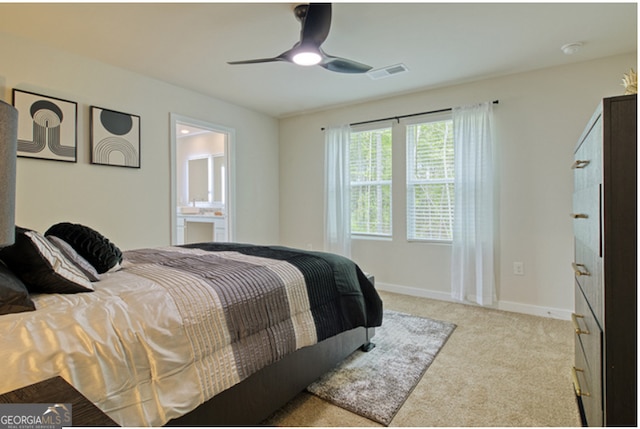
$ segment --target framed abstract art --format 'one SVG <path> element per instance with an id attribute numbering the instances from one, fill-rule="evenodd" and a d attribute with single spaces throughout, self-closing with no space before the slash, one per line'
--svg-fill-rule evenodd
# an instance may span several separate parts
<path id="1" fill-rule="evenodd" d="M 91 105 L 90 109 L 91 153 L 91 163 L 94 164 L 135 168 L 140 168 L 140 116 L 119 112 Z"/>
<path id="2" fill-rule="evenodd" d="M 70 101 L 25 91 L 13 89 L 13 105 L 18 111 L 18 132 L 17 155 L 23 157 L 71 162 L 77 162 L 77 103 Z"/>

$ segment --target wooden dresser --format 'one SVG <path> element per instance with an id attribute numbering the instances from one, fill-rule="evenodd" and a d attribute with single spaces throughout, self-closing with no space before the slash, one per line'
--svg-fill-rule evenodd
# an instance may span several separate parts
<path id="1" fill-rule="evenodd" d="M 572 317 L 575 330 L 575 362 L 572 371 L 574 386 L 584 425 L 592 426 L 637 426 L 637 123 L 637 105 L 636 94 L 603 99 L 587 125 L 576 147 L 573 167 L 574 183 L 573 206 L 575 257 L 573 267 L 575 274 L 575 312 Z"/>

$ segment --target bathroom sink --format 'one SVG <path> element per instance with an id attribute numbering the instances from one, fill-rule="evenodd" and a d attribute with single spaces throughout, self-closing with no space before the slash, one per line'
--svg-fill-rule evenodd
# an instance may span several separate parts
<path id="1" fill-rule="evenodd" d="M 200 212 L 200 208 L 198 207 L 193 207 L 188 206 L 184 207 L 180 207 L 179 209 L 179 212 L 183 214 L 199 214 Z"/>

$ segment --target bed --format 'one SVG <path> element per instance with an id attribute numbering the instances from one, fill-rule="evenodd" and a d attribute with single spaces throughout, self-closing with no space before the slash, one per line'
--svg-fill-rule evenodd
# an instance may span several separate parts
<path id="1" fill-rule="evenodd" d="M 86 226 L 64 223 L 61 233 L 56 224 L 45 233 L 16 228 L 16 245 L 0 250 L 0 283 L 11 284 L 11 292 L 1 291 L 0 332 L 0 361 L 10 369 L 0 380 L 0 394 L 58 375 L 65 379 L 114 420 L 124 426 L 255 425 L 354 350 L 369 343 L 374 328 L 382 323 L 382 303 L 373 285 L 354 262 L 336 255 L 273 246 L 227 243 L 211 243 L 120 252 L 108 239 Z"/>

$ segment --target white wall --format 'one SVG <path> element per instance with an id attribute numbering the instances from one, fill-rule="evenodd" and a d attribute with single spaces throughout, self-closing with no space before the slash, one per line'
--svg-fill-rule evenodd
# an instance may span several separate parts
<path id="1" fill-rule="evenodd" d="M 495 109 L 499 183 L 499 231 L 496 268 L 499 308 L 565 318 L 573 307 L 573 276 L 570 264 L 573 251 L 571 213 L 572 183 L 571 163 L 574 146 L 600 98 L 622 94 L 621 77 L 638 61 L 632 54 L 431 90 L 280 120 L 280 240 L 285 245 L 318 249 L 323 249 L 323 172 L 324 136 L 321 127 L 438 109 L 476 102 L 499 99 L 500 103 Z M 404 146 L 394 146 L 394 189 L 401 191 L 393 196 L 394 236 L 392 241 L 354 240 L 352 255 L 365 271 L 374 273 L 379 288 L 422 296 L 448 299 L 450 288 L 450 245 L 409 243 L 404 239 L 403 170 Z M 515 276 L 511 270 L 514 261 L 524 261 L 525 276 Z"/>
<path id="2" fill-rule="evenodd" d="M 11 90 L 15 88 L 78 102 L 78 163 L 71 163 L 19 158 L 17 168 L 16 224 L 43 232 L 54 223 L 65 221 L 81 223 L 95 228 L 123 249 L 169 245 L 170 239 L 170 198 L 170 112 L 230 128 L 236 129 L 236 240 L 270 244 L 278 241 L 278 122 L 271 117 L 92 60 L 52 49 L 12 36 L 0 33 L 0 51 L 3 57 L 0 72 L 0 97 L 11 104 Z M 89 108 L 90 104 L 141 116 L 141 169 L 90 165 L 89 160 Z"/>

